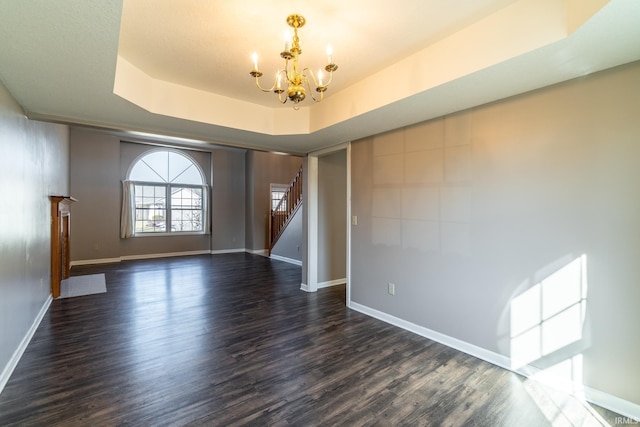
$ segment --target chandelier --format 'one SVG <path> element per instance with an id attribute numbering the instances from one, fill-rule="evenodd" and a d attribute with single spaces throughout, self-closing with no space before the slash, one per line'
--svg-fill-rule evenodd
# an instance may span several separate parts
<path id="1" fill-rule="evenodd" d="M 305 99 L 308 91 L 310 96 L 314 101 L 319 102 L 323 100 L 323 95 L 333 78 L 333 72 L 337 70 L 338 66 L 332 62 L 332 54 L 331 47 L 327 47 L 328 62 L 324 69 L 329 75 L 326 81 L 321 69 L 315 76 L 309 68 L 300 69 L 299 56 L 302 52 L 298 35 L 298 29 L 304 26 L 306 21 L 304 17 L 296 14 L 287 16 L 286 23 L 293 28 L 293 37 L 291 41 L 286 40 L 284 50 L 279 54 L 285 61 L 284 68 L 277 70 L 272 88 L 265 89 L 260 84 L 259 79 L 263 74 L 258 67 L 258 58 L 256 53 L 253 54 L 253 69 L 249 74 L 255 78 L 256 86 L 264 92 L 273 92 L 277 94 L 279 100 L 283 105 L 288 99 L 293 102 L 294 109 L 299 110 L 299 103 Z M 312 86 L 315 87 L 315 91 L 320 94 L 316 97 L 313 93 Z"/>

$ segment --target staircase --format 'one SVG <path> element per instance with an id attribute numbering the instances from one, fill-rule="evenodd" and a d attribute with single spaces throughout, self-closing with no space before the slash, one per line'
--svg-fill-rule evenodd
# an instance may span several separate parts
<path id="1" fill-rule="evenodd" d="M 301 167 L 297 172 L 276 208 L 271 211 L 269 227 L 270 229 L 270 236 L 269 255 L 273 248 L 291 220 L 299 208 L 302 204 L 302 180 L 303 172 Z"/>

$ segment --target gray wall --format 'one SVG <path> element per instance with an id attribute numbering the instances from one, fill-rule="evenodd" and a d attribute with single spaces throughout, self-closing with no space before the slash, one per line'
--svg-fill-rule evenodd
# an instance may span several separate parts
<path id="1" fill-rule="evenodd" d="M 211 250 L 244 249 L 245 235 L 245 220 L 246 210 L 245 203 L 246 199 L 245 194 L 245 151 L 217 150 L 212 155 L 213 159 L 212 218 Z"/>
<path id="2" fill-rule="evenodd" d="M 460 113 L 352 143 L 352 214 L 358 216 L 358 225 L 352 228 L 351 296 L 354 302 L 491 351 L 510 357 L 514 334 L 512 301 L 523 301 L 518 297 L 541 287 L 550 293 L 575 279 L 554 280 L 576 259 L 583 259 L 586 276 L 580 279 L 586 291 L 586 317 L 572 343 L 527 361 L 540 369 L 578 356 L 583 358 L 583 371 L 579 377 L 585 385 L 640 405 L 640 370 L 639 309 L 640 200 L 637 187 L 640 180 L 640 62 Z M 563 328 L 546 328 L 543 322 L 543 339 L 556 338 Z M 387 294 L 387 282 L 396 282 L 396 296 Z"/>
<path id="3" fill-rule="evenodd" d="M 211 189 L 211 210 L 212 218 L 211 235 L 201 235 L 120 239 L 121 180 L 125 177 L 131 162 L 144 152 L 155 147 L 136 143 L 121 143 L 119 138 L 95 131 L 72 127 L 70 134 L 70 179 L 71 191 L 79 201 L 72 206 L 71 260 L 78 261 L 117 259 L 122 256 L 138 256 L 208 250 L 244 250 L 245 180 L 245 152 L 241 150 L 212 149 L 208 152 L 189 150 L 189 155 L 199 163 L 210 184 L 213 168 L 213 185 Z"/>
<path id="4" fill-rule="evenodd" d="M 253 151 L 247 151 L 247 164 L 247 190 L 246 249 L 254 251 L 268 250 L 269 242 L 270 188 L 270 184 L 289 184 L 303 163 L 301 157 L 279 155 L 265 152 Z"/>
<path id="5" fill-rule="evenodd" d="M 116 136 L 71 127 L 70 132 L 70 185 L 72 195 L 79 200 L 71 206 L 71 232 L 70 253 L 71 261 L 105 259 L 116 259 L 121 255 L 119 234 L 120 224 L 121 191 L 120 174 L 120 141 Z"/>
<path id="6" fill-rule="evenodd" d="M 253 249 L 254 235 L 254 218 L 256 210 L 254 196 L 254 162 L 255 152 L 251 151 L 247 151 L 245 155 L 245 219 L 244 217 L 245 238 L 244 247 L 249 250 Z"/>
<path id="7" fill-rule="evenodd" d="M 347 227 L 346 223 L 347 201 L 346 191 L 347 183 L 346 164 L 347 166 L 346 150 L 341 150 L 318 158 L 318 280 L 319 284 L 346 278 L 346 241 Z"/>
<path id="8" fill-rule="evenodd" d="M 0 372 L 4 370 L 50 295 L 50 204 L 49 195 L 69 195 L 68 130 L 66 126 L 42 123 L 28 120 L 21 108 L 12 98 L 4 86 L 0 83 L 0 192 L 7 206 L 0 211 L 0 310 Z"/>

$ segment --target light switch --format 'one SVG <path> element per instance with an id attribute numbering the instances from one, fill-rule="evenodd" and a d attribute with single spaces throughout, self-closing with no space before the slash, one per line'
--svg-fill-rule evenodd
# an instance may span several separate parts
<path id="1" fill-rule="evenodd" d="M 357 218 L 358 220 L 357 216 L 352 216 L 352 224 L 353 226 L 357 226 Z"/>

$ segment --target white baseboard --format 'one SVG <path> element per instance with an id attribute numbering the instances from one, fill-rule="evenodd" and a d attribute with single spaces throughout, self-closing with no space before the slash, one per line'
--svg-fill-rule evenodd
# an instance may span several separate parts
<path id="1" fill-rule="evenodd" d="M 130 255 L 125 255 L 115 258 L 93 259 L 71 261 L 70 264 L 71 267 L 75 266 L 110 263 L 117 263 L 122 261 L 161 258 L 200 255 L 213 253 L 212 251 L 206 250 L 200 250 L 196 251 L 177 252 L 165 253 L 148 254 Z M 244 252 L 243 248 L 242 250 L 238 250 L 238 252 Z M 228 253 L 228 251 L 220 252 L 221 253 Z"/>
<path id="2" fill-rule="evenodd" d="M 76 266 L 87 265 L 98 264 L 115 263 L 119 263 L 122 259 L 118 257 L 119 258 L 105 258 L 101 259 L 81 260 L 71 261 L 70 263 L 70 267 Z"/>
<path id="3" fill-rule="evenodd" d="M 53 300 L 51 294 L 49 294 L 40 310 L 26 334 L 23 338 L 7 364 L 4 368 L 0 377 L 0 394 L 4 388 L 31 340 Z"/>
<path id="4" fill-rule="evenodd" d="M 617 413 L 629 419 L 627 420 L 627 424 L 640 424 L 640 405 L 633 403 L 604 392 L 587 386 L 583 386 L 584 392 L 584 399 L 592 403 Z"/>
<path id="5" fill-rule="evenodd" d="M 322 282 L 318 283 L 318 289 L 341 285 L 346 284 L 346 278 L 342 278 L 340 279 L 336 279 L 329 281 Z"/>
<path id="6" fill-rule="evenodd" d="M 201 255 L 206 254 L 210 254 L 210 250 L 200 250 L 196 251 L 175 252 L 167 253 L 148 254 L 136 255 L 127 255 L 119 257 L 122 260 L 133 260 L 146 259 L 163 258 L 184 256 Z"/>
<path id="7" fill-rule="evenodd" d="M 243 253 L 248 251 L 244 248 L 238 248 L 236 249 L 228 249 L 216 250 L 212 250 L 209 252 L 213 255 L 219 254 L 238 253 Z"/>
<path id="8" fill-rule="evenodd" d="M 126 260 L 133 260 L 174 257 L 181 256 L 186 256 L 208 254 L 216 255 L 217 254 L 240 253 L 248 253 L 268 257 L 268 249 L 251 250 L 244 248 L 233 248 L 235 249 L 211 250 L 205 250 L 181 252 L 162 253 L 154 254 L 126 255 L 115 258 L 92 259 L 71 261 L 70 264 L 71 267 L 76 266 L 97 264 L 116 263 Z M 299 261 L 287 259 L 282 256 L 280 260 L 295 263 Z M 301 260 L 300 263 L 296 265 L 301 265 Z"/>
<path id="9" fill-rule="evenodd" d="M 251 254 L 263 256 L 268 257 L 269 255 L 269 250 L 267 249 L 245 249 L 246 252 Z"/>
<path id="10" fill-rule="evenodd" d="M 357 311 L 424 337 L 460 351 L 526 377 L 536 380 L 535 375 L 541 371 L 534 366 L 526 365 L 517 369 L 512 369 L 512 362 L 510 358 L 466 342 L 429 329 L 349 300 L 348 307 Z M 622 399 L 615 396 L 581 384 L 573 384 L 572 389 L 581 389 L 583 395 L 577 397 L 617 413 L 632 420 L 640 421 L 640 405 Z M 556 384 L 544 382 L 545 384 L 555 388 Z"/>
<path id="11" fill-rule="evenodd" d="M 271 253 L 270 258 L 281 261 L 285 262 L 299 266 L 302 266 L 302 262 L 301 260 L 297 260 L 290 258 L 285 257 Z"/>
<path id="12" fill-rule="evenodd" d="M 334 286 L 341 285 L 346 283 L 346 279 L 337 279 L 335 280 L 318 283 L 317 286 L 316 291 L 319 289 Z M 300 289 L 303 291 L 308 292 L 312 292 L 308 284 L 302 283 L 301 284 Z M 349 305 L 348 306 L 351 308 Z M 367 314 L 369 313 L 364 313 Z M 374 317 L 376 316 L 371 316 Z"/>

